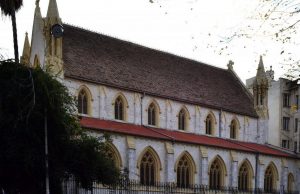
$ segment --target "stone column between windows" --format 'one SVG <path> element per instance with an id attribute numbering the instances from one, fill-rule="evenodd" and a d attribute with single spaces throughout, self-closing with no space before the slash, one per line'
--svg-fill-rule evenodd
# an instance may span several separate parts
<path id="1" fill-rule="evenodd" d="M 200 119 L 201 117 L 200 112 L 200 108 L 199 106 L 195 106 L 195 125 L 194 129 L 195 133 L 200 134 L 201 134 L 200 125 L 201 120 Z"/>
<path id="2" fill-rule="evenodd" d="M 134 96 L 134 123 L 137 124 L 141 124 L 141 114 L 140 109 L 141 107 L 140 100 L 141 102 L 140 98 L 141 98 L 139 94 L 135 93 Z"/>
<path id="3" fill-rule="evenodd" d="M 220 125 L 221 137 L 226 137 L 226 127 L 225 124 L 226 126 L 225 118 L 225 114 L 222 110 L 221 112 L 221 118 L 219 119 Z"/>
<path id="4" fill-rule="evenodd" d="M 174 151 L 173 144 L 169 142 L 167 142 L 165 143 L 166 153 L 166 165 L 165 176 L 166 182 L 175 182 L 175 178 L 174 165 Z"/>
<path id="5" fill-rule="evenodd" d="M 130 136 L 128 136 L 126 137 L 127 143 L 127 164 L 129 179 L 132 180 L 138 180 L 138 178 L 136 170 L 136 154 L 135 141 L 134 137 Z"/>
<path id="6" fill-rule="evenodd" d="M 166 129 L 170 129 L 172 128 L 171 123 L 170 119 L 171 121 L 171 113 L 172 111 L 171 102 L 170 100 L 166 100 Z"/>
<path id="7" fill-rule="evenodd" d="M 229 186 L 234 187 L 238 187 L 238 179 L 237 181 L 238 175 L 238 164 L 237 153 L 235 151 L 231 151 L 230 153 L 231 157 L 231 185 Z"/>
<path id="8" fill-rule="evenodd" d="M 286 191 L 288 186 L 287 180 L 288 172 L 288 168 L 286 162 L 286 160 L 285 159 L 281 159 L 281 165 L 282 171 L 281 169 L 280 184 L 280 189 L 283 185 L 284 186 L 284 190 Z"/>
<path id="9" fill-rule="evenodd" d="M 208 171 L 208 151 L 206 147 L 200 146 L 200 148 L 201 160 L 199 169 L 201 169 L 200 174 L 200 184 L 204 185 L 208 185 L 209 184 L 208 180 L 209 176 Z"/>
<path id="10" fill-rule="evenodd" d="M 257 185 L 258 189 L 262 189 L 263 191 L 264 187 L 264 182 L 265 166 L 264 161 L 261 159 L 259 159 L 258 164 L 258 175 L 257 180 L 258 178 L 258 183 Z"/>
<path id="11" fill-rule="evenodd" d="M 99 99 L 100 97 L 99 102 L 100 100 L 99 105 L 99 118 L 106 118 L 106 110 L 105 101 L 106 95 L 105 88 L 104 86 L 100 86 L 99 89 Z"/>

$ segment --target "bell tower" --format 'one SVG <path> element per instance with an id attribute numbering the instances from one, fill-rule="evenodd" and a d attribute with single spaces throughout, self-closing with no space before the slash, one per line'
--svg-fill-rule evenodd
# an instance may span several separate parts
<path id="1" fill-rule="evenodd" d="M 57 4 L 56 0 L 49 0 L 48 11 L 47 9 L 47 14 L 44 20 L 45 21 L 44 30 L 43 30 L 46 43 L 46 48 L 45 52 L 46 58 L 45 62 L 46 68 L 51 73 L 58 76 L 58 77 L 62 77 L 63 75 L 62 49 L 62 38 L 63 28 L 61 19 L 59 15 Z"/>

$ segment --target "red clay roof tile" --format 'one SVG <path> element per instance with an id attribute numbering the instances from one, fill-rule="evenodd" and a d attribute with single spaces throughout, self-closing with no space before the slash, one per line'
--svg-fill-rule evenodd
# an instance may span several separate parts
<path id="1" fill-rule="evenodd" d="M 114 121 L 103 120 L 99 119 L 86 117 L 82 117 L 80 121 L 82 127 L 90 129 L 104 131 L 114 133 L 118 133 L 149 138 L 155 139 L 159 139 L 183 143 L 202 145 L 221 148 L 224 149 L 235 150 L 245 152 L 258 153 L 267 155 L 271 155 L 281 157 L 288 157 L 295 158 L 298 156 L 267 146 L 269 145 L 257 144 L 258 143 L 243 142 L 234 140 L 208 136 L 204 135 L 199 135 L 185 132 L 175 131 L 138 125 Z"/>

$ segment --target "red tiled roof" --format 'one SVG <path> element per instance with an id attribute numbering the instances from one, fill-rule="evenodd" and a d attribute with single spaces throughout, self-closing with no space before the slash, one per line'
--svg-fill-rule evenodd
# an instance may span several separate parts
<path id="1" fill-rule="evenodd" d="M 230 70 L 219 68 L 168 53 L 144 47 L 139 45 L 93 32 L 76 27 L 64 24 L 63 53 L 64 69 L 65 77 L 109 86 L 137 92 L 145 93 L 151 96 L 161 97 L 183 102 L 226 111 L 249 116 L 258 117 L 253 107 L 252 97 L 245 91 L 240 82 Z"/>
<path id="2" fill-rule="evenodd" d="M 216 137 L 212 137 L 204 135 L 200 135 L 189 133 L 177 131 L 172 131 L 164 129 L 150 127 L 119 122 L 113 121 L 104 120 L 93 118 L 84 117 L 79 121 L 82 127 L 95 130 L 99 130 L 114 133 L 118 133 L 149 138 L 185 143 L 202 145 L 227 149 L 248 152 L 257 153 L 282 157 L 288 157 L 295 158 L 298 156 L 270 147 L 267 145 L 260 144 L 226 139 Z"/>

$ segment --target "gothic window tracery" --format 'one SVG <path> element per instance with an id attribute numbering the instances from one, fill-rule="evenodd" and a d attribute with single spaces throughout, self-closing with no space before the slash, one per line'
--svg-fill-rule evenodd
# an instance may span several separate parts
<path id="1" fill-rule="evenodd" d="M 88 114 L 88 97 L 86 92 L 83 89 L 79 92 L 78 97 L 78 102 L 77 106 L 78 110 L 78 113 L 83 114 Z"/>
<path id="2" fill-rule="evenodd" d="M 211 114 L 209 114 L 206 119 L 205 121 L 206 125 L 206 134 L 211 135 L 213 135 L 213 116 L 212 118 Z"/>
<path id="3" fill-rule="evenodd" d="M 140 169 L 140 180 L 141 184 L 150 185 L 154 185 L 156 178 L 157 175 L 155 174 L 156 170 L 155 168 L 157 168 L 157 164 L 155 164 L 155 160 L 152 154 L 148 151 L 143 155 L 143 156 L 141 160 Z"/>
<path id="4" fill-rule="evenodd" d="M 148 124 L 151 125 L 156 126 L 157 124 L 157 120 L 156 122 L 157 118 L 156 120 L 157 114 L 157 109 L 154 103 L 151 103 L 148 108 Z"/>
<path id="5" fill-rule="evenodd" d="M 116 98 L 114 105 L 115 115 L 115 119 L 118 120 L 124 120 L 124 102 L 123 100 L 120 96 Z"/>
<path id="6" fill-rule="evenodd" d="M 272 192 L 276 187 L 275 182 L 276 184 L 275 174 L 274 170 L 271 165 L 269 165 L 266 170 L 265 172 L 264 183 L 264 191 L 267 192 Z"/>
<path id="7" fill-rule="evenodd" d="M 187 121 L 187 114 L 185 110 L 183 109 L 181 109 L 178 115 L 178 129 L 181 130 L 186 130 L 187 126 L 186 127 Z"/>
<path id="8" fill-rule="evenodd" d="M 251 170 L 249 166 L 248 166 L 246 162 L 244 162 L 241 166 L 239 170 L 238 183 L 238 189 L 242 191 L 246 191 L 250 189 L 251 185 Z"/>
<path id="9" fill-rule="evenodd" d="M 190 165 L 188 159 L 186 155 L 185 155 L 181 157 L 182 158 L 178 161 L 177 168 L 177 186 L 180 187 L 188 187 L 191 183 L 190 177 L 191 175 L 192 174 Z"/>
<path id="10" fill-rule="evenodd" d="M 221 188 L 223 185 L 225 173 L 224 175 L 224 167 L 222 163 L 219 158 L 216 158 L 211 164 L 209 174 L 209 185 L 210 189 L 221 189 Z"/>

